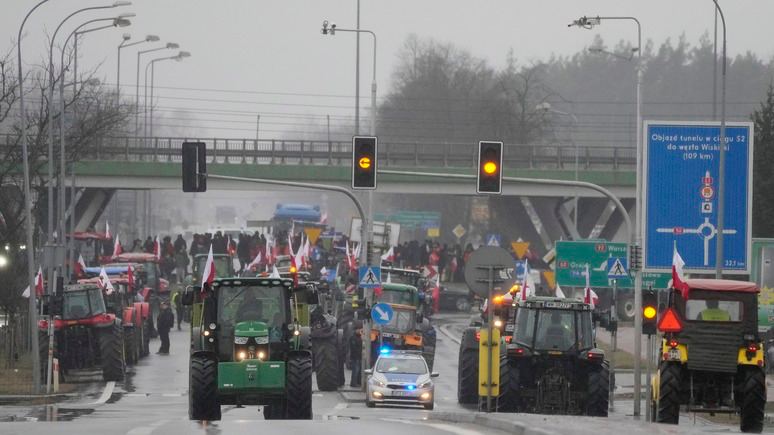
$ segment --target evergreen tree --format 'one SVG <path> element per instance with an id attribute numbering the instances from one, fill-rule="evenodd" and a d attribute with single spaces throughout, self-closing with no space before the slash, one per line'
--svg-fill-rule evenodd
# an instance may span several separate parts
<path id="1" fill-rule="evenodd" d="M 774 237 L 774 84 L 770 84 L 767 91 L 765 101 L 761 103 L 760 108 L 752 113 L 755 134 L 753 170 L 753 222 L 752 231 L 754 237 Z"/>

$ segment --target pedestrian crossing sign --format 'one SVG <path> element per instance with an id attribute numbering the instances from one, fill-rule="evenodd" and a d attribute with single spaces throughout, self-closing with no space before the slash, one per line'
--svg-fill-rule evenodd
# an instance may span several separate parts
<path id="1" fill-rule="evenodd" d="M 616 279 L 625 278 L 629 276 L 627 269 L 627 259 L 620 257 L 610 257 L 607 261 L 608 279 Z"/>
<path id="2" fill-rule="evenodd" d="M 380 267 L 372 266 L 362 266 L 358 268 L 359 282 L 359 287 L 364 288 L 375 288 L 381 286 L 381 271 Z"/>

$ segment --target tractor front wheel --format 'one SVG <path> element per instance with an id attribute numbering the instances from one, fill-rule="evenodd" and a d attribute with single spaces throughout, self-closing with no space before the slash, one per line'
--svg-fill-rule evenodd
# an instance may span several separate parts
<path id="1" fill-rule="evenodd" d="M 594 367 L 590 371 L 588 379 L 588 384 L 586 410 L 586 415 L 600 417 L 608 417 L 608 411 L 609 395 L 610 387 L 609 366 L 606 360 L 600 366 Z"/>
<path id="2" fill-rule="evenodd" d="M 468 329 L 463 334 L 462 344 L 459 352 L 458 365 L 458 385 L 457 392 L 459 404 L 476 404 L 478 401 L 478 372 L 479 352 L 478 348 L 468 348 L 464 347 L 464 343 L 466 343 L 465 336 L 471 334 L 475 334 L 475 329 Z"/>
<path id="3" fill-rule="evenodd" d="M 120 381 L 124 379 L 125 369 L 125 346 L 122 326 L 115 322 L 111 327 L 107 327 L 102 330 L 99 336 L 99 341 L 102 367 L 103 381 Z"/>
<path id="4" fill-rule="evenodd" d="M 190 361 L 189 384 L 189 418 L 193 420 L 216 421 L 221 419 L 221 412 L 217 389 L 217 361 L 203 356 L 192 356 Z"/>
<path id="5" fill-rule="evenodd" d="M 320 391 L 334 391 L 338 388 L 339 380 L 338 369 L 339 363 L 338 359 L 337 338 L 334 334 L 334 336 L 325 338 L 313 339 L 313 354 L 315 361 L 315 368 L 317 384 Z"/>
<path id="6" fill-rule="evenodd" d="M 308 355 L 302 354 L 291 356 L 288 360 L 287 365 L 286 388 L 286 404 L 287 402 L 286 417 L 290 419 L 312 420 L 312 358 Z"/>

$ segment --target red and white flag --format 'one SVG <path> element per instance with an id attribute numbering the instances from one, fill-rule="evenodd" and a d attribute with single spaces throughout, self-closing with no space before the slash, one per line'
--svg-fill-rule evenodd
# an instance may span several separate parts
<path id="1" fill-rule="evenodd" d="M 79 254 L 78 258 L 75 264 L 74 271 L 76 277 L 81 277 L 85 275 L 86 264 L 81 254 Z"/>
<path id="2" fill-rule="evenodd" d="M 327 211 L 322 213 L 320 219 L 319 223 L 322 224 L 327 224 L 328 218 L 328 216 Z"/>
<path id="3" fill-rule="evenodd" d="M 45 291 L 44 287 L 42 267 L 38 267 L 40 268 L 35 276 L 34 283 L 37 297 L 42 297 Z M 28 285 L 22 294 L 23 297 L 28 298 L 30 297 L 30 289 Z"/>
<path id="4" fill-rule="evenodd" d="M 109 222 L 107 221 L 106 220 L 105 227 L 105 237 L 108 239 L 112 238 L 112 236 L 110 232 L 109 226 Z"/>
<path id="5" fill-rule="evenodd" d="M 270 235 L 267 239 L 265 250 L 266 256 L 266 264 L 273 264 L 275 259 L 274 246 L 273 238 Z"/>
<path id="6" fill-rule="evenodd" d="M 105 290 L 106 294 L 113 294 L 114 288 L 108 275 L 103 267 L 100 271 L 99 278 L 99 284 L 102 289 Z"/>
<path id="7" fill-rule="evenodd" d="M 520 293 L 520 300 L 525 301 L 529 295 L 530 290 L 528 282 L 529 273 L 529 269 L 528 260 L 525 259 L 524 270 L 524 274 L 522 283 L 522 287 Z"/>
<path id="8" fill-rule="evenodd" d="M 295 257 L 295 253 L 293 247 L 293 242 L 292 238 L 291 233 L 288 233 L 288 243 L 289 255 L 293 258 Z"/>
<path id="9" fill-rule="evenodd" d="M 384 262 L 388 262 L 393 263 L 395 259 L 394 256 L 394 250 L 392 246 L 391 246 L 387 252 L 381 256 L 381 261 Z"/>
<path id="10" fill-rule="evenodd" d="M 123 253 L 123 251 L 122 247 L 120 243 L 119 237 L 120 236 L 116 235 L 114 243 L 112 258 L 116 258 L 117 257 Z"/>
<path id="11" fill-rule="evenodd" d="M 347 265 L 350 270 L 354 270 L 356 267 L 356 261 L 350 250 L 349 243 L 345 241 L 346 253 Z"/>
<path id="12" fill-rule="evenodd" d="M 202 289 L 204 289 L 205 285 L 210 286 L 214 280 L 216 276 L 216 269 L 213 256 L 212 243 L 209 248 L 207 259 L 204 266 L 201 281 L 202 285 Z"/>
<path id="13" fill-rule="evenodd" d="M 590 273 L 588 264 L 587 263 L 585 273 L 586 281 L 586 285 L 584 291 L 584 303 L 591 305 L 592 310 L 594 309 L 599 300 L 597 294 L 591 289 L 590 284 Z"/>
<path id="14" fill-rule="evenodd" d="M 560 284 L 557 284 L 555 290 L 555 297 L 560 298 L 566 298 L 566 297 L 563 291 L 559 285 Z"/>
<path id="15" fill-rule="evenodd" d="M 156 235 L 154 239 L 153 248 L 153 253 L 156 259 L 159 260 L 161 259 L 161 247 L 158 235 Z"/>
<path id="16" fill-rule="evenodd" d="M 249 270 L 257 271 L 259 266 L 260 265 L 262 261 L 262 257 L 261 252 L 258 252 L 256 256 L 246 268 Z"/>
<path id="17" fill-rule="evenodd" d="M 672 287 L 677 290 L 681 292 L 684 299 L 688 297 L 689 288 L 685 280 L 683 269 L 684 269 L 685 263 L 678 251 L 675 244 L 673 255 L 672 274 Z"/>
<path id="18" fill-rule="evenodd" d="M 269 274 L 269 278 L 281 278 L 281 276 L 276 266 L 277 265 L 272 265 L 272 271 L 270 275 Z"/>
<path id="19" fill-rule="evenodd" d="M 230 235 L 227 235 L 227 252 L 229 256 L 233 257 L 236 255 L 236 251 L 237 249 L 236 244 L 233 240 Z"/>

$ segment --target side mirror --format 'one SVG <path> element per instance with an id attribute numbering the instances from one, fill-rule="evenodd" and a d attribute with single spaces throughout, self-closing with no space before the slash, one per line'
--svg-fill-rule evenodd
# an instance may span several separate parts
<path id="1" fill-rule="evenodd" d="M 440 376 L 440 373 L 436 372 L 432 372 L 430 376 L 432 378 L 436 378 Z"/>
<path id="2" fill-rule="evenodd" d="M 183 292 L 181 296 L 181 304 L 184 306 L 189 306 L 193 305 L 194 299 L 194 291 L 200 291 L 201 288 L 198 286 L 187 286 Z"/>
<path id="3" fill-rule="evenodd" d="M 368 369 L 364 370 L 364 372 L 366 375 L 372 375 L 373 373 L 373 369 Z"/>

